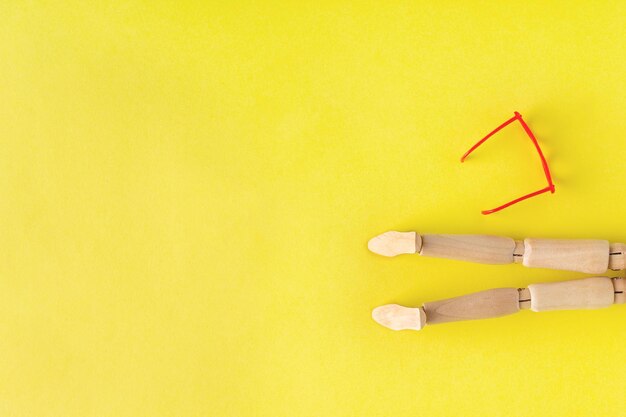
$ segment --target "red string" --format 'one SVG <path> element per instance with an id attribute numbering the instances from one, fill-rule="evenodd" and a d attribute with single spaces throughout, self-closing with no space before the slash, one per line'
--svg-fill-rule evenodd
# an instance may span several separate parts
<path id="1" fill-rule="evenodd" d="M 518 120 L 525 131 L 533 143 L 539 155 L 547 182 L 549 186 L 515 199 L 498 207 L 488 210 L 480 211 L 484 215 L 492 214 L 524 200 L 549 191 L 554 194 L 555 190 L 555 185 L 554 185 L 547 161 L 542 151 L 536 138 L 528 126 L 522 118 L 521 114 L 516 111 L 513 117 L 503 123 L 474 145 L 462 156 L 461 161 L 462 162 L 477 148 L 493 135 L 514 121 Z"/>
<path id="2" fill-rule="evenodd" d="M 517 120 L 517 116 L 516 115 L 499 126 L 478 142 L 474 145 L 462 156 L 461 161 L 462 162 L 464 162 L 467 157 L 477 148 L 481 145 L 488 139 L 496 133 L 505 127 L 509 124 Z"/>

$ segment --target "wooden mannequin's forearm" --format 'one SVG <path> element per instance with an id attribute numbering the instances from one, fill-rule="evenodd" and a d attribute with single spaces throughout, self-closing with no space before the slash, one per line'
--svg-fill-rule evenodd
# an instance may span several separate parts
<path id="1" fill-rule="evenodd" d="M 427 324 L 431 324 L 499 317 L 515 313 L 522 309 L 529 309 L 536 312 L 556 310 L 592 309 L 608 307 L 613 304 L 623 304 L 626 300 L 624 293 L 625 283 L 621 278 L 594 277 L 572 281 L 532 284 L 523 289 L 503 288 L 488 290 L 444 300 L 424 303 L 422 307 L 410 308 L 394 304 L 377 307 L 372 311 L 372 316 L 379 324 L 394 330 L 420 330 Z"/>
<path id="2" fill-rule="evenodd" d="M 369 241 L 368 247 L 372 252 L 385 256 L 393 256 L 404 254 L 418 253 L 423 256 L 452 259 L 489 264 L 498 264 L 521 263 L 525 266 L 575 271 L 595 274 L 604 272 L 608 269 L 615 270 L 625 269 L 626 259 L 626 245 L 619 243 L 610 244 L 607 240 L 573 239 L 540 239 L 528 238 L 521 241 L 506 237 L 485 235 L 452 235 L 430 234 L 419 235 L 415 232 L 400 232 L 390 231 L 375 237 Z"/>

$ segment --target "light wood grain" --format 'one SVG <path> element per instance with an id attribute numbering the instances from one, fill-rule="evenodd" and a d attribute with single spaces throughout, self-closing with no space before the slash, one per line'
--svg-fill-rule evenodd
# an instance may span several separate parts
<path id="1" fill-rule="evenodd" d="M 422 247 L 419 255 L 431 257 L 443 258 L 489 264 L 507 264 L 513 262 L 513 253 L 515 246 L 515 242 L 512 238 L 486 235 L 457 235 L 427 234 L 422 236 Z"/>
<path id="2" fill-rule="evenodd" d="M 480 319 L 498 317 L 515 313 L 519 310 L 519 297 L 518 290 L 514 288 L 498 288 L 484 291 L 449 299 L 425 303 L 423 307 L 425 312 L 428 324 L 435 324 L 456 321 Z"/>
<path id="3" fill-rule="evenodd" d="M 607 307 L 613 304 L 614 300 L 614 287 L 610 278 L 606 277 L 594 277 L 584 279 L 569 281 L 549 283 L 532 284 L 528 286 L 531 296 L 531 310 L 538 312 L 542 311 L 559 310 L 586 309 L 591 309 Z"/>
<path id="4" fill-rule="evenodd" d="M 612 270 L 622 270 L 626 268 L 626 245 L 622 243 L 611 243 L 609 251 L 610 253 L 609 260 L 609 264 L 608 268 Z"/>
<path id="5" fill-rule="evenodd" d="M 422 245 L 421 237 L 415 232 L 406 232 L 388 231 L 371 239 L 368 243 L 368 249 L 373 252 L 380 255 L 391 257 L 402 254 L 413 254 L 419 251 Z"/>
<path id="6" fill-rule="evenodd" d="M 387 305 L 379 306 L 372 311 L 372 318 L 378 323 L 393 330 L 421 330 L 426 324 L 426 317 L 423 308 L 414 308 L 406 307 L 396 304 L 389 304 Z"/>
<path id="7" fill-rule="evenodd" d="M 588 240 L 578 239 L 568 240 L 528 238 L 524 240 L 524 250 L 523 265 L 528 267 L 567 270 L 594 274 L 598 273 L 602 273 L 607 270 L 609 261 L 609 243 L 605 240 Z"/>

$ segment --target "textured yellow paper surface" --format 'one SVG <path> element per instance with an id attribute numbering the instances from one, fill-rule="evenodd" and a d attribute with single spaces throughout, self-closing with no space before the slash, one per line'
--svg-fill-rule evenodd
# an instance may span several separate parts
<path id="1" fill-rule="evenodd" d="M 623 2 L 380 2 L 1 1 L 0 10 L 0 416 L 148 416 L 501 416 L 620 415 L 625 411 L 622 390 L 626 368 L 626 306 L 614 306 L 606 310 L 542 313 L 524 312 L 505 318 L 428 327 L 420 332 L 391 332 L 370 320 L 371 308 L 391 302 L 413 305 L 484 289 L 577 278 L 583 274 L 524 268 L 518 265 L 491 266 L 409 256 L 385 260 L 366 251 L 367 239 L 387 230 L 416 230 L 423 233 L 486 233 L 515 237 L 600 238 L 625 242 L 626 120 L 626 8 Z M 552 168 L 557 190 L 488 217 L 478 213 L 545 185 L 537 155 L 519 127 L 505 129 L 462 165 L 458 161 L 465 149 L 518 110 L 539 138 Z"/>

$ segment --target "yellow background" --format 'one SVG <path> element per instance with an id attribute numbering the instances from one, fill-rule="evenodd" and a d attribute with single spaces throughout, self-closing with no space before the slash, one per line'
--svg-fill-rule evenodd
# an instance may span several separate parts
<path id="1" fill-rule="evenodd" d="M 96 416 L 497 416 L 624 415 L 626 307 L 615 306 L 605 310 L 543 313 L 524 312 L 505 318 L 428 327 L 420 332 L 392 332 L 370 320 L 371 308 L 391 302 L 413 305 L 484 289 L 582 277 L 575 273 L 523 268 L 519 265 L 491 266 L 409 256 L 387 259 L 366 251 L 367 239 L 387 230 L 416 230 L 423 233 L 487 233 L 516 237 L 603 238 L 624 243 L 626 116 L 626 5 L 620 1 L 582 2 L 540 1 L 372 2 L 30 1 L 4 0 L 0 10 L 0 416 Z M 462 165 L 458 161 L 465 149 L 518 110 L 540 140 L 554 173 L 556 190 L 487 217 L 479 212 L 545 185 L 537 154 L 519 127 L 507 128 Z"/>

